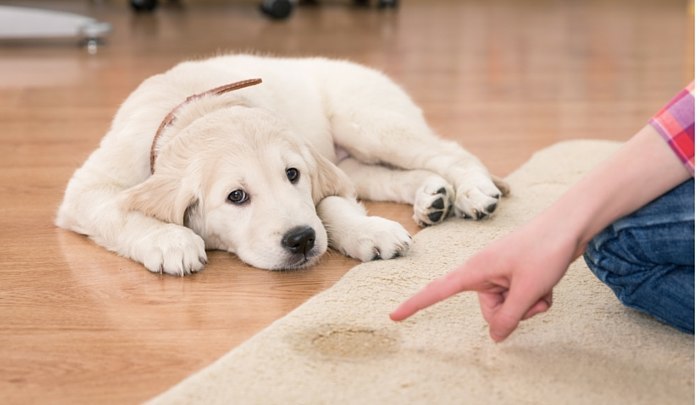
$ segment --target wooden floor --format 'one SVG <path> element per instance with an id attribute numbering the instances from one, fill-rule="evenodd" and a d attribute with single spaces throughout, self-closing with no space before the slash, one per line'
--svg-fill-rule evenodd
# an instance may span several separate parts
<path id="1" fill-rule="evenodd" d="M 243 51 L 290 55 L 321 55 L 346 58 L 382 69 L 405 87 L 423 109 L 436 131 L 463 144 L 498 175 L 505 175 L 523 163 L 534 150 L 570 138 L 626 139 L 694 76 L 693 19 L 684 0 L 550 1 L 402 1 L 399 11 L 350 8 L 350 1 L 321 1 L 322 6 L 298 8 L 289 21 L 273 23 L 260 16 L 255 3 L 186 1 L 183 7 L 168 5 L 152 15 L 131 15 L 126 0 L 18 2 L 85 13 L 113 24 L 114 32 L 95 56 L 67 42 L 0 42 L 0 378 L 0 403 L 132 403 L 146 400 L 207 365 L 337 280 L 356 262 L 331 252 L 315 268 L 292 272 L 269 272 L 250 268 L 229 254 L 211 253 L 208 268 L 195 276 L 180 278 L 151 274 L 139 265 L 104 251 L 83 237 L 54 228 L 52 221 L 67 180 L 100 140 L 119 104 L 139 82 L 183 59 Z M 371 212 L 398 220 L 415 234 L 408 207 L 389 204 L 370 204 Z"/>

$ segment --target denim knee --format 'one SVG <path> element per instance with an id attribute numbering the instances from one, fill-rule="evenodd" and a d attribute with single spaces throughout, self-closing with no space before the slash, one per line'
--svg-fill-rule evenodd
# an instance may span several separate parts
<path id="1" fill-rule="evenodd" d="M 609 286 L 623 304 L 646 313 L 684 332 L 694 333 L 694 212 L 692 203 L 683 209 L 668 209 L 669 201 L 659 200 L 637 212 L 614 223 L 598 235 L 589 244 L 584 259 L 595 275 L 604 283 Z M 670 193 L 672 205 L 682 201 L 694 200 L 694 180 Z"/>
<path id="2" fill-rule="evenodd" d="M 694 333 L 694 267 L 685 265 L 644 263 L 642 259 L 631 254 L 638 246 L 629 246 L 624 238 L 610 238 L 602 234 L 590 243 L 584 255 L 584 259 L 594 274 L 613 291 L 622 304 L 648 314 L 686 333 Z"/>

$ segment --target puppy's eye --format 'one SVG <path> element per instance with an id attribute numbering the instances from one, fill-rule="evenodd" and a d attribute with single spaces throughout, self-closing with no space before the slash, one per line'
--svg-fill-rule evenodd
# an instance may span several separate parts
<path id="1" fill-rule="evenodd" d="M 295 183 L 298 181 L 299 177 L 299 173 L 298 169 L 294 168 L 291 168 L 287 169 L 286 174 L 288 178 L 291 183 Z"/>
<path id="2" fill-rule="evenodd" d="M 242 190 L 238 189 L 228 194 L 227 200 L 234 204 L 239 205 L 243 204 L 248 201 L 249 197 L 247 193 Z"/>

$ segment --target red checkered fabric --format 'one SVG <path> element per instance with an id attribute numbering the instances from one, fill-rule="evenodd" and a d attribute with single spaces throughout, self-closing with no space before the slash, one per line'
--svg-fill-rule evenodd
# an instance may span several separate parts
<path id="1" fill-rule="evenodd" d="M 694 176 L 694 156 L 695 152 L 694 139 L 694 124 L 695 120 L 694 103 L 694 80 L 683 90 L 679 93 L 662 109 L 653 117 L 650 119 L 649 124 L 653 126 L 665 139 L 669 145 L 693 176 Z"/>

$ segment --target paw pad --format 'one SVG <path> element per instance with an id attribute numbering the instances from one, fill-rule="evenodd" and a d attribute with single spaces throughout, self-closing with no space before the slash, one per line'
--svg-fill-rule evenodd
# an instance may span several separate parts
<path id="1" fill-rule="evenodd" d="M 452 189 L 444 186 L 434 187 L 429 184 L 418 192 L 414 206 L 414 220 L 422 227 L 434 225 L 443 221 L 449 214 L 451 207 L 454 193 Z"/>

